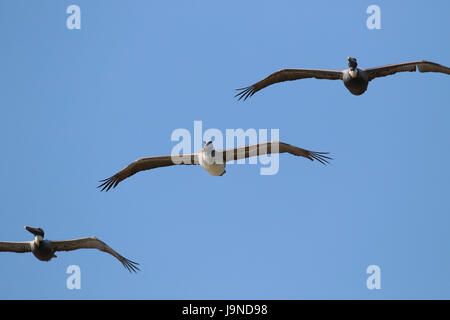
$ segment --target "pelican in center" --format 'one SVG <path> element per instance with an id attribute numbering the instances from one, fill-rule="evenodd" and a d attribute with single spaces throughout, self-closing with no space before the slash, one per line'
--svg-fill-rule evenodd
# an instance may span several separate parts
<path id="1" fill-rule="evenodd" d="M 323 164 L 327 164 L 330 159 L 327 152 L 315 152 L 304 149 L 282 142 L 268 142 L 262 143 L 224 150 L 215 150 L 212 141 L 207 141 L 200 152 L 193 154 L 171 155 L 141 158 L 131 163 L 120 171 L 108 178 L 98 181 L 101 183 L 98 187 L 102 191 L 107 191 L 115 187 L 122 181 L 130 177 L 138 172 L 156 168 L 177 165 L 199 165 L 211 175 L 216 176 L 221 176 L 225 174 L 226 163 L 230 161 L 248 158 L 250 157 L 275 153 L 288 153 L 297 156 L 304 157 L 312 161 L 316 160 Z"/>

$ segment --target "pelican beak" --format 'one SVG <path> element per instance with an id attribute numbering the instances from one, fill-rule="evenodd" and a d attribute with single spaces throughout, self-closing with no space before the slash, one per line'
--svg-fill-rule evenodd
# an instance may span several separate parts
<path id="1" fill-rule="evenodd" d="M 40 232 L 36 229 L 38 228 L 28 227 L 30 226 L 25 226 L 25 229 L 34 235 L 36 235 Z"/>
<path id="2" fill-rule="evenodd" d="M 35 240 L 34 241 L 37 246 L 39 246 L 41 240 L 43 240 L 44 234 L 42 229 L 40 228 L 35 228 L 27 226 L 25 226 L 25 229 L 31 233 L 35 236 Z"/>
<path id="3" fill-rule="evenodd" d="M 41 240 L 43 240 L 44 235 L 44 231 L 40 228 L 35 228 L 27 226 L 25 226 L 25 229 L 31 233 L 35 236 L 35 240 L 34 241 L 37 246 L 39 246 Z"/>

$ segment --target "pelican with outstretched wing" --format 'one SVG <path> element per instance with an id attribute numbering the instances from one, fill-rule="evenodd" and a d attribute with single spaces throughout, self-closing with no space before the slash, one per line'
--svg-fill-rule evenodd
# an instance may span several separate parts
<path id="1" fill-rule="evenodd" d="M 315 152 L 300 148 L 281 142 L 268 142 L 230 149 L 224 150 L 215 150 L 212 141 L 208 141 L 200 152 L 195 154 L 175 155 L 171 155 L 143 158 L 136 160 L 114 175 L 106 179 L 100 181 L 101 183 L 98 187 L 101 191 L 113 189 L 122 181 L 141 171 L 176 165 L 199 165 L 210 174 L 214 176 L 221 176 L 226 173 L 225 168 L 227 162 L 266 154 L 287 153 L 297 156 L 304 157 L 312 161 L 316 160 L 323 164 L 327 164 L 330 159 L 325 152 Z"/>
<path id="2" fill-rule="evenodd" d="M 364 69 L 357 68 L 357 58 L 348 57 L 348 64 L 349 68 L 341 71 L 337 70 L 303 69 L 283 69 L 273 73 L 262 80 L 248 87 L 237 89 L 239 91 L 235 96 L 239 100 L 243 99 L 244 101 L 260 90 L 275 83 L 294 80 L 310 78 L 334 80 L 342 80 L 347 89 L 354 95 L 361 95 L 366 91 L 370 81 L 376 78 L 388 76 L 400 72 L 415 72 L 417 68 L 421 72 L 435 72 L 450 75 L 450 68 L 436 63 L 423 60 L 389 65 L 379 67 Z"/>
<path id="3" fill-rule="evenodd" d="M 131 272 L 135 272 L 140 269 L 137 267 L 138 263 L 129 260 L 119 254 L 105 243 L 95 237 L 82 238 L 78 239 L 59 241 L 44 240 L 44 230 L 41 228 L 37 228 L 26 226 L 24 228 L 35 236 L 34 241 L 24 242 L 0 242 L 0 252 L 12 252 L 21 253 L 32 252 L 37 259 L 41 261 L 50 261 L 51 259 L 56 257 L 55 252 L 60 251 L 70 251 L 80 249 L 96 249 L 110 254 L 120 261 L 127 270 Z"/>

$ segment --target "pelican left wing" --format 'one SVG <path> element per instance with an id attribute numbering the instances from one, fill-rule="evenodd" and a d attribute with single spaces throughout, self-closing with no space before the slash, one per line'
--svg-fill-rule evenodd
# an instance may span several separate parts
<path id="1" fill-rule="evenodd" d="M 247 158 L 255 156 L 276 153 L 289 153 L 296 156 L 301 156 L 306 158 L 312 161 L 316 160 L 323 164 L 327 164 L 332 158 L 325 156 L 329 153 L 325 152 L 317 152 L 311 151 L 294 146 L 286 143 L 280 142 L 267 142 L 265 143 L 256 144 L 237 148 L 218 151 L 218 157 L 222 159 L 225 162 Z"/>
<path id="2" fill-rule="evenodd" d="M 296 80 L 308 78 L 324 79 L 333 80 L 341 80 L 343 77 L 343 71 L 330 70 L 308 69 L 283 69 L 278 71 L 271 74 L 262 80 L 250 86 L 238 89 L 239 92 L 234 96 L 239 100 L 243 99 L 244 101 L 248 98 L 252 96 L 258 91 L 270 85 L 280 82 Z"/>
<path id="3" fill-rule="evenodd" d="M 97 249 L 104 252 L 108 253 L 112 255 L 121 262 L 126 269 L 131 272 L 135 272 L 140 269 L 137 267 L 138 263 L 133 261 L 129 260 L 122 256 L 102 241 L 95 237 L 90 237 L 84 238 L 70 240 L 60 241 L 50 241 L 55 251 L 70 251 L 80 249 Z"/>
<path id="4" fill-rule="evenodd" d="M 31 252 L 31 242 L 0 242 L 0 252 L 11 252 L 22 253 Z"/>
<path id="5" fill-rule="evenodd" d="M 363 70 L 367 73 L 369 81 L 379 77 L 383 77 L 391 75 L 400 72 L 415 72 L 418 67 L 420 72 L 435 72 L 442 73 L 450 75 L 450 68 L 433 62 L 423 60 L 421 61 L 416 61 L 404 63 L 388 65 L 374 68 L 370 68 Z"/>
<path id="6" fill-rule="evenodd" d="M 138 172 L 152 169 L 160 167 L 163 167 L 175 165 L 191 165 L 198 164 L 198 160 L 196 154 L 186 154 L 188 155 L 170 156 L 162 156 L 142 158 L 137 160 L 133 162 L 123 169 L 114 175 L 106 179 L 100 180 L 101 184 L 96 188 L 101 188 L 101 191 L 107 191 L 111 189 L 116 187 L 121 181 L 137 173 Z"/>

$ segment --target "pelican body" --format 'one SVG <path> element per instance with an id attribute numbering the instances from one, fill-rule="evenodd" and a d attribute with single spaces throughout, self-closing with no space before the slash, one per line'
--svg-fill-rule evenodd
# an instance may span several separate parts
<path id="1" fill-rule="evenodd" d="M 221 176 L 226 173 L 224 161 L 216 159 L 216 152 L 211 141 L 210 141 L 205 144 L 205 146 L 199 154 L 199 163 L 203 169 L 205 169 L 210 175 L 217 176 Z"/>
<path id="2" fill-rule="evenodd" d="M 24 228 L 35 236 L 34 240 L 29 242 L 0 242 L 0 252 L 12 252 L 21 253 L 32 252 L 37 259 L 41 261 L 49 261 L 53 258 L 56 258 L 55 251 L 70 251 L 80 249 L 96 249 L 110 254 L 120 261 L 127 270 L 131 272 L 135 272 L 140 269 L 137 267 L 138 263 L 132 261 L 125 258 L 112 249 L 107 244 L 96 238 L 92 237 L 60 241 L 52 241 L 43 239 L 45 234 L 43 229 L 26 226 Z"/>
<path id="3" fill-rule="evenodd" d="M 357 95 L 361 95 L 367 90 L 369 81 L 368 75 L 365 71 L 358 68 L 356 59 L 349 57 L 348 59 L 349 69 L 344 71 L 343 72 L 343 77 L 342 79 L 346 87 L 352 94 Z"/>
<path id="4" fill-rule="evenodd" d="M 56 250 L 52 245 L 51 241 L 47 240 L 44 240 L 44 231 L 40 228 L 34 228 L 26 226 L 25 225 L 25 229 L 35 235 L 35 240 L 30 243 L 31 251 L 36 258 L 41 261 L 49 261 L 53 258 L 58 256 L 54 254 Z"/>

